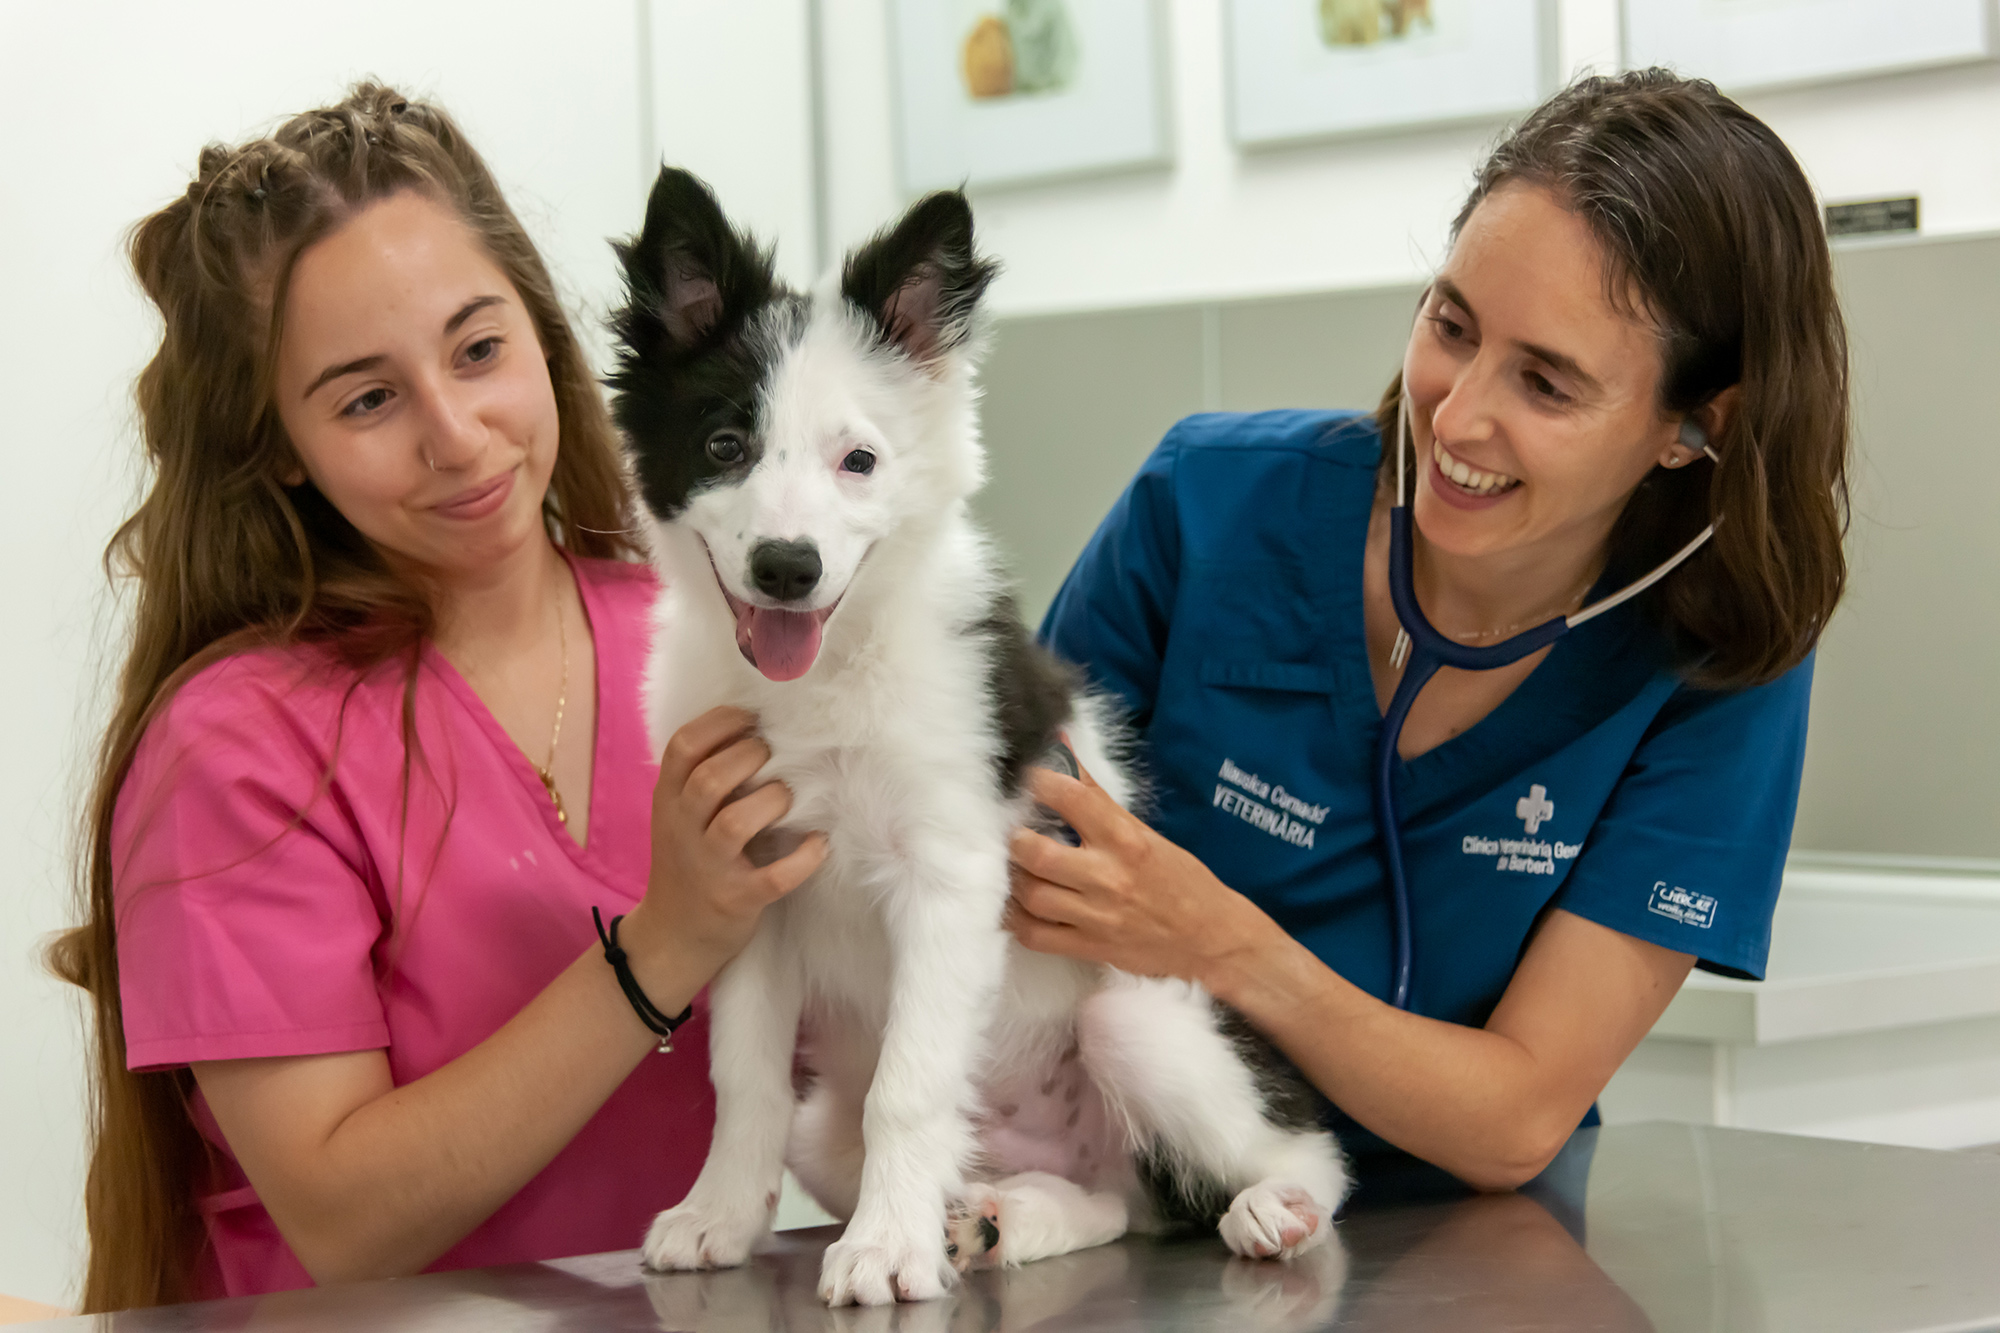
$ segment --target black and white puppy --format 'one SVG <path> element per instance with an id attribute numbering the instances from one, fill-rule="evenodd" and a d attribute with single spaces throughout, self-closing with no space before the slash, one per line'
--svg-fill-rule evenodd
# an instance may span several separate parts
<path id="1" fill-rule="evenodd" d="M 1064 736 L 1086 769 L 1121 803 L 1134 795 L 1105 705 L 1024 633 L 990 545 L 967 515 L 984 468 L 975 409 L 981 299 L 996 267 L 975 255 L 971 211 L 959 193 L 933 194 L 847 258 L 837 284 L 810 296 L 790 291 L 694 176 L 667 169 L 653 188 L 642 233 L 619 247 L 629 285 L 613 404 L 645 506 L 662 587 L 647 704 L 656 747 L 684 722 L 720 703 L 754 711 L 774 757 L 759 780 L 782 779 L 796 796 L 786 826 L 827 831 L 830 856 L 809 882 L 768 910 L 750 945 L 713 983 L 712 1073 L 719 1109 L 711 1155 L 687 1199 L 655 1220 L 643 1254 L 659 1270 L 740 1265 L 766 1231 L 786 1161 L 815 1198 L 850 1224 L 825 1257 L 820 1294 L 836 1305 L 936 1297 L 971 1263 L 1020 1263 L 1194 1220 L 1214 1225 L 1237 1254 L 1288 1257 L 1324 1242 L 1348 1183 L 1340 1154 L 1293 1073 L 1197 987 L 1026 952 L 1003 931 L 1010 831 L 1033 816 L 1023 774 Z M 794 1096 L 794 1048 L 805 1031 L 815 1080 L 802 1100 Z"/>

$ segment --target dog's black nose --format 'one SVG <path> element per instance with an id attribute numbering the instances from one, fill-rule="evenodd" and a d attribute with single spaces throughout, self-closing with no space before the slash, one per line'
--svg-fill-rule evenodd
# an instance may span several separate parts
<path id="1" fill-rule="evenodd" d="M 794 601 L 808 596 L 816 586 L 822 574 L 822 563 L 815 544 L 809 541 L 764 540 L 752 548 L 749 560 L 751 581 L 759 591 L 777 601 Z"/>

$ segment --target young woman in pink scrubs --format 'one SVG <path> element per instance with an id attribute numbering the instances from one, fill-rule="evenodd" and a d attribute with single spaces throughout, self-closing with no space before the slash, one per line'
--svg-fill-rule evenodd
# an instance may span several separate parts
<path id="1" fill-rule="evenodd" d="M 138 226 L 131 255 L 165 330 L 137 391 L 153 486 L 112 547 L 137 578 L 134 636 L 91 810 L 87 922 L 57 944 L 55 965 L 95 997 L 98 1047 L 86 1311 L 624 1248 L 693 1182 L 713 1125 L 704 1018 L 695 1016 L 662 1052 L 608 964 L 590 915 L 619 916 L 634 979 L 661 1014 L 678 1014 L 747 938 L 763 906 L 803 880 L 824 853 L 817 839 L 761 870 L 741 850 L 791 799 L 776 784 L 730 799 L 767 757 L 746 715 L 717 711 L 690 723 L 656 759 L 639 708 L 653 579 L 635 551 L 611 428 L 543 265 L 475 152 L 440 110 L 366 84 L 344 101 L 236 148 L 209 147 L 186 195 Z"/>

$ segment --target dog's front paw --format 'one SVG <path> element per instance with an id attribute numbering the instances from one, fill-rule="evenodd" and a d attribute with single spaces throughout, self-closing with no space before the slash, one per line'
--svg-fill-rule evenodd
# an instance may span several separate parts
<path id="1" fill-rule="evenodd" d="M 1236 1197 L 1219 1225 L 1220 1236 L 1233 1253 L 1246 1258 L 1291 1258 L 1325 1242 L 1331 1232 L 1330 1220 L 1303 1187 L 1265 1182 L 1246 1188 Z"/>
<path id="2" fill-rule="evenodd" d="M 991 1267 L 999 1264 L 1001 1199 L 998 1191 L 991 1185 L 980 1183 L 967 1186 L 965 1191 L 946 1211 L 946 1255 L 955 1270 L 963 1274 L 975 1267 Z"/>
<path id="3" fill-rule="evenodd" d="M 747 1261 L 753 1247 L 770 1225 L 770 1210 L 713 1208 L 701 1206 L 690 1200 L 659 1214 L 652 1223 L 641 1251 L 646 1266 L 657 1271 L 682 1271 L 737 1267 Z"/>
<path id="4" fill-rule="evenodd" d="M 948 1290 L 955 1278 L 940 1237 L 927 1243 L 890 1237 L 844 1237 L 827 1248 L 823 1261 L 819 1295 L 829 1305 L 885 1305 L 898 1301 L 923 1301 L 937 1298 Z"/>

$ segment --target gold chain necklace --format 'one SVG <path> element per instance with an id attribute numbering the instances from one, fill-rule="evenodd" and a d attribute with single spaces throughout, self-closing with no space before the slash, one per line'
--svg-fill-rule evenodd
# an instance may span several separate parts
<path id="1" fill-rule="evenodd" d="M 1490 639 L 1509 634 L 1517 630 L 1540 624 L 1554 614 L 1568 611 L 1580 602 L 1593 583 L 1585 583 L 1554 611 L 1533 617 L 1497 629 L 1473 631 L 1446 636 L 1458 641 Z M 1399 623 L 1389 661 L 1391 670 L 1400 670 L 1406 663 L 1412 644 L 1409 634 Z"/>
<path id="2" fill-rule="evenodd" d="M 532 765 L 550 795 L 559 823 L 567 825 L 567 814 L 553 774 L 553 770 L 560 738 L 566 701 L 569 660 L 566 635 L 566 619 L 558 594 L 558 632 L 561 649 L 561 677 L 558 700 L 547 761 L 546 765 Z"/>

